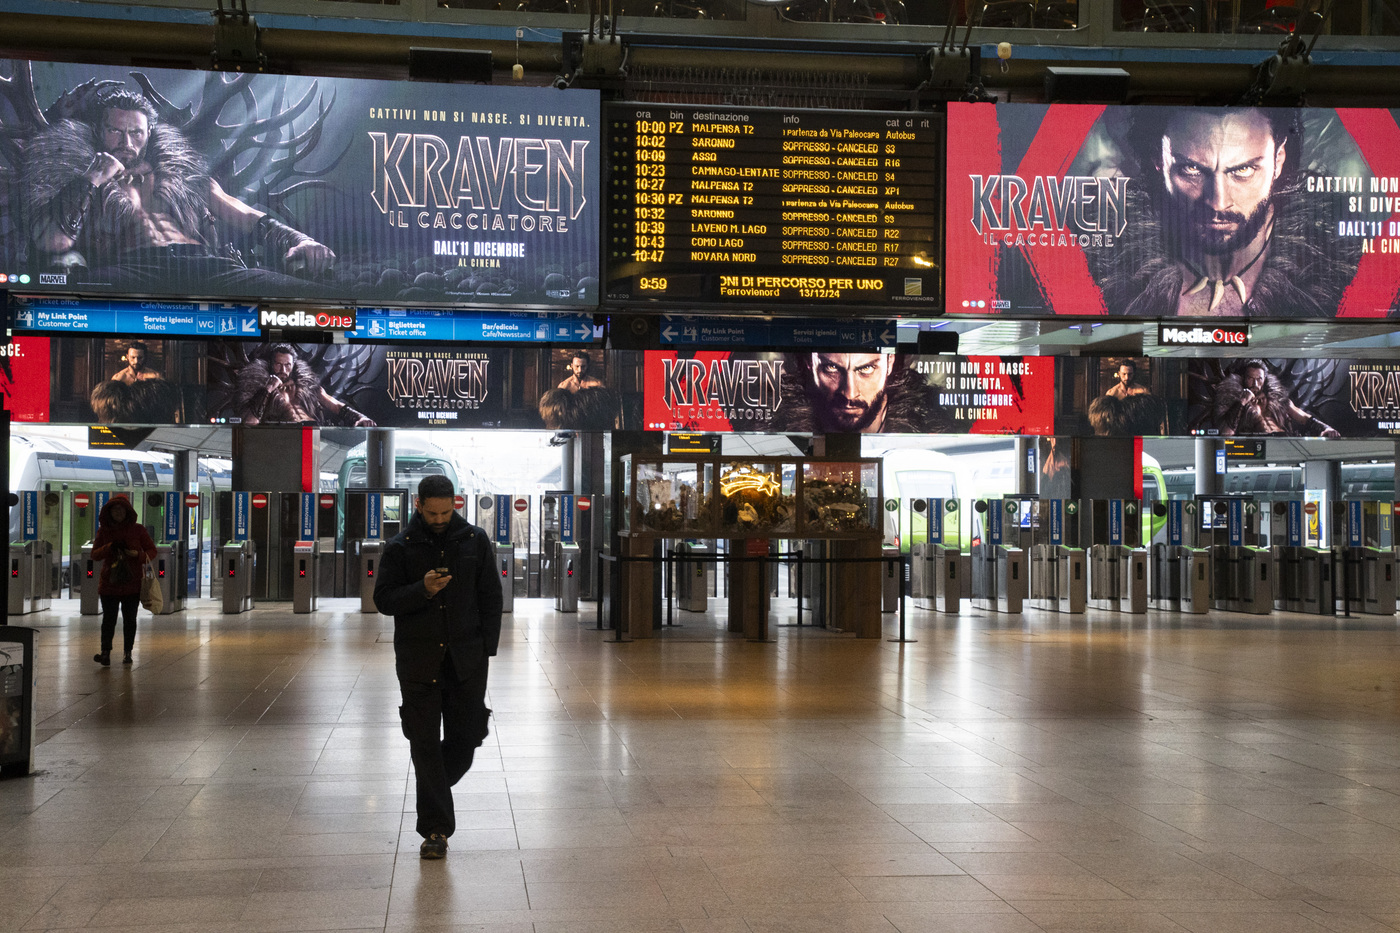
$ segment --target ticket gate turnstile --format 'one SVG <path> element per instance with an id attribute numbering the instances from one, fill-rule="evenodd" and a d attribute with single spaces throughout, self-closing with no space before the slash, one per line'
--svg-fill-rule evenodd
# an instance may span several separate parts
<path id="1" fill-rule="evenodd" d="M 296 541 L 293 547 L 293 573 L 292 600 L 294 613 L 309 613 L 317 610 L 320 554 L 320 545 L 318 541 Z"/>
<path id="2" fill-rule="evenodd" d="M 494 547 L 494 555 L 502 588 L 503 606 L 502 613 L 513 613 L 515 581 L 515 545 L 496 543 Z"/>
<path id="3" fill-rule="evenodd" d="M 52 547 L 49 542 L 41 540 L 23 542 L 12 542 L 9 547 L 10 573 L 7 610 L 9 615 L 18 615 L 48 609 L 50 605 L 51 563 Z"/>
<path id="4" fill-rule="evenodd" d="M 1394 552 L 1384 548 L 1348 546 L 1340 549 L 1339 561 L 1342 589 L 1338 595 L 1347 611 L 1352 613 L 1394 616 L 1396 609 L 1396 561 Z"/>
<path id="5" fill-rule="evenodd" d="M 99 594 L 100 577 L 102 562 L 92 558 L 93 543 L 89 541 L 82 545 L 77 563 L 73 566 L 72 571 L 74 575 L 73 584 L 78 593 L 80 615 L 97 615 L 101 612 Z"/>
<path id="6" fill-rule="evenodd" d="M 1147 609 L 1147 552 L 1139 548 L 1130 548 L 1124 545 L 1096 544 L 1089 548 L 1089 588 L 1088 605 L 1093 608 L 1134 614 L 1145 613 Z"/>
<path id="7" fill-rule="evenodd" d="M 1274 581 L 1272 556 L 1267 548 L 1242 545 L 1216 545 L 1212 550 L 1211 556 L 1213 575 L 1213 605 L 1215 609 L 1267 615 L 1274 610 Z"/>
<path id="8" fill-rule="evenodd" d="M 971 556 L 973 600 L 974 607 L 991 611 L 1010 613 L 1021 613 L 1027 592 L 1028 578 L 1024 552 L 1021 548 L 985 543 L 979 543 L 973 547 Z"/>
<path id="9" fill-rule="evenodd" d="M 380 561 L 385 543 L 380 540 L 360 540 L 358 544 L 358 568 L 360 609 L 361 613 L 377 613 L 378 609 L 374 599 L 374 593 Z"/>
<path id="10" fill-rule="evenodd" d="M 226 541 L 221 550 L 222 610 L 225 614 L 239 613 L 253 609 L 254 604 L 256 565 L 256 547 L 254 541 Z"/>
<path id="11" fill-rule="evenodd" d="M 1028 600 L 1032 607 L 1067 613 L 1082 613 L 1086 609 L 1088 576 L 1085 551 L 1062 545 L 1034 544 L 1030 553 L 1030 594 Z"/>
<path id="12" fill-rule="evenodd" d="M 161 592 L 162 602 L 161 615 L 182 611 L 185 607 L 186 579 L 184 557 L 185 544 L 179 540 L 156 545 L 156 555 L 152 562 L 155 581 Z"/>
<path id="13" fill-rule="evenodd" d="M 577 545 L 555 542 L 554 565 L 554 596 L 556 612 L 578 613 L 579 586 L 580 580 L 578 570 L 580 555 L 580 549 Z"/>

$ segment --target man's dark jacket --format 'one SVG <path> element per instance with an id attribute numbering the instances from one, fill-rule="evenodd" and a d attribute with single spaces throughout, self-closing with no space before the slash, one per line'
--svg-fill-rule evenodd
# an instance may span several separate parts
<path id="1" fill-rule="evenodd" d="M 373 597 L 379 612 L 394 616 L 394 640 L 397 674 L 401 681 L 423 683 L 437 681 L 445 653 L 450 650 L 457 671 L 469 671 L 481 655 L 495 656 L 499 644 L 503 603 L 501 585 L 494 559 L 494 551 L 484 531 L 454 513 L 444 533 L 434 536 L 416 510 L 406 530 L 386 544 Z M 422 579 L 430 569 L 448 567 L 453 579 L 435 596 L 429 597 Z"/>

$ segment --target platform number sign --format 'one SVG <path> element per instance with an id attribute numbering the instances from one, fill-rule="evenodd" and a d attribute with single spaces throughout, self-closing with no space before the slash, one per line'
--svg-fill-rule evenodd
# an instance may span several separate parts
<path id="1" fill-rule="evenodd" d="M 233 495 L 233 537 L 235 541 L 249 541 L 250 525 L 250 493 L 246 491 L 235 491 Z"/>

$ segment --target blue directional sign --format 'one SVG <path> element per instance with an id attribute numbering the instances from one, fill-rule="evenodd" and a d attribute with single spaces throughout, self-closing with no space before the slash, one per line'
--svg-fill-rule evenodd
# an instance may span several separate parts
<path id="1" fill-rule="evenodd" d="M 1108 503 L 1108 544 L 1118 546 L 1123 545 L 1124 530 L 1123 519 L 1124 515 L 1122 499 L 1110 499 Z"/>
<path id="2" fill-rule="evenodd" d="M 562 495 L 560 499 L 561 518 L 560 533 L 562 544 L 573 544 L 575 536 L 575 497 L 571 495 Z"/>
<path id="3" fill-rule="evenodd" d="M 929 544 L 944 544 L 943 499 L 928 499 L 927 540 Z"/>
<path id="4" fill-rule="evenodd" d="M 134 301 L 37 297 L 17 298 L 13 314 L 13 328 L 18 331 L 60 331 L 80 333 L 111 333 L 141 335 L 192 336 L 219 336 L 258 335 L 256 305 L 235 305 L 206 302 L 160 301 Z"/>
<path id="5" fill-rule="evenodd" d="M 249 540 L 250 524 L 250 493 L 246 491 L 235 491 L 233 495 L 233 540 L 240 542 Z"/>
<path id="6" fill-rule="evenodd" d="M 584 344 L 594 341 L 595 333 L 591 315 L 570 313 L 444 310 L 438 309 L 359 308 L 356 313 L 356 329 L 350 333 L 351 339 L 368 341 L 401 340 Z"/>
<path id="7" fill-rule="evenodd" d="M 164 522 L 164 537 L 166 542 L 178 540 L 181 533 L 181 520 L 182 498 L 181 494 L 175 491 L 167 491 L 165 495 Z"/>
<path id="8" fill-rule="evenodd" d="M 1363 545 L 1362 501 L 1358 500 L 1347 500 L 1347 523 L 1348 545 L 1354 547 L 1359 547 Z"/>
<path id="9" fill-rule="evenodd" d="M 1289 500 L 1287 504 L 1286 523 L 1286 533 L 1288 546 L 1298 547 L 1303 545 L 1304 516 L 1302 500 Z"/>
<path id="10" fill-rule="evenodd" d="M 1242 499 L 1229 499 L 1228 504 L 1227 521 L 1228 533 L 1228 542 L 1230 546 L 1241 546 L 1243 542 L 1244 508 L 1244 503 Z"/>
<path id="11" fill-rule="evenodd" d="M 511 496 L 499 493 L 495 498 L 495 525 L 494 532 L 495 542 L 499 544 L 510 544 L 510 528 Z"/>
<path id="12" fill-rule="evenodd" d="M 715 346 L 809 348 L 840 348 L 876 350 L 896 347 L 896 322 L 892 320 L 849 321 L 799 319 L 780 319 L 771 321 L 674 315 L 662 315 L 660 342 L 663 346 Z"/>
<path id="13" fill-rule="evenodd" d="M 1175 546 L 1183 545 L 1183 500 L 1176 499 L 1167 501 L 1168 519 L 1167 527 L 1168 533 L 1168 544 Z"/>
<path id="14" fill-rule="evenodd" d="M 26 490 L 21 493 L 22 527 L 22 539 L 26 541 L 37 540 L 39 529 L 39 493 L 35 490 Z"/>
<path id="15" fill-rule="evenodd" d="M 382 536 L 382 493 L 367 493 L 366 538 L 373 540 L 379 540 Z"/>
<path id="16" fill-rule="evenodd" d="M 111 495 L 110 491 L 99 491 L 95 493 L 95 502 L 99 517 L 102 510 L 110 499 Z"/>
<path id="17" fill-rule="evenodd" d="M 1001 504 L 998 500 L 988 500 L 988 510 L 987 514 L 988 520 L 988 542 L 993 545 L 1001 545 L 1003 541 L 1003 526 Z"/>
<path id="18" fill-rule="evenodd" d="M 1049 504 L 1049 532 L 1050 544 L 1056 546 L 1063 545 L 1064 529 L 1064 503 L 1062 499 L 1050 499 Z"/>
<path id="19" fill-rule="evenodd" d="M 315 539 L 316 509 L 317 511 L 316 494 L 303 491 L 300 495 L 299 508 L 299 526 L 298 541 L 311 541 Z"/>

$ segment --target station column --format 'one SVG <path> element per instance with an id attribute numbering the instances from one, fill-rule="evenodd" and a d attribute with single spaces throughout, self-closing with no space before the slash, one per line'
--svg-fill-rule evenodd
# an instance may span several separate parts
<path id="1" fill-rule="evenodd" d="M 1197 438 L 1195 442 L 1195 492 L 1199 495 L 1218 495 L 1224 492 L 1224 475 L 1217 470 L 1217 462 L 1223 447 L 1223 441 L 1215 438 Z"/>

